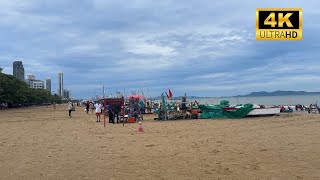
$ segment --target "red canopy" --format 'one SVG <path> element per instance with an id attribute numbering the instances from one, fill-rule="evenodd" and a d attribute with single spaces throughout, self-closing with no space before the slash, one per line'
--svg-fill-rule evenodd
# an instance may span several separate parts
<path id="1" fill-rule="evenodd" d="M 131 95 L 126 98 L 131 98 L 142 99 L 146 99 L 143 95 L 139 95 L 135 94 L 136 95 Z"/>

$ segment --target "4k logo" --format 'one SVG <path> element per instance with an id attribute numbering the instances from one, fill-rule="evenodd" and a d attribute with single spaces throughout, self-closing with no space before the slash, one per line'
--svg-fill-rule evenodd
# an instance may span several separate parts
<path id="1" fill-rule="evenodd" d="M 300 8 L 260 8 L 256 10 L 256 39 L 259 40 L 302 40 L 302 9 Z"/>

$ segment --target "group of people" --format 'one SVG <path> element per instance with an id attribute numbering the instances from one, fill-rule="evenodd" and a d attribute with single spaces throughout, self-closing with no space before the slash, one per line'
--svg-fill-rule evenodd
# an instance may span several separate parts
<path id="1" fill-rule="evenodd" d="M 152 107 L 151 102 L 149 101 L 145 101 L 144 99 L 134 98 L 130 98 L 128 103 L 127 105 L 129 106 L 130 110 L 134 110 L 132 111 L 139 113 L 137 114 L 142 114 L 151 113 Z"/>
<path id="2" fill-rule="evenodd" d="M 118 105 L 108 105 L 104 106 L 101 101 L 97 101 L 96 103 L 90 102 L 92 101 L 88 101 L 81 104 L 85 106 L 85 111 L 88 115 L 90 110 L 93 112 L 95 109 L 96 117 L 96 122 L 101 122 L 101 115 L 104 111 L 109 118 L 109 123 L 120 123 L 120 116 L 122 109 L 120 104 Z M 142 118 L 141 114 L 149 113 L 151 113 L 151 104 L 148 100 L 146 103 L 144 101 L 140 101 L 134 98 L 130 99 L 128 105 L 129 109 L 125 112 L 129 117 L 133 117 L 136 119 Z M 75 108 L 72 102 L 69 102 L 68 106 L 69 114 L 70 118 L 72 112 Z"/>
<path id="3" fill-rule="evenodd" d="M 115 124 L 115 120 L 115 119 L 117 120 L 116 122 L 119 123 L 120 123 L 119 115 L 121 110 L 121 106 L 119 105 L 106 105 L 106 110 L 107 114 L 109 117 L 109 123 L 111 123 Z M 86 108 L 85 109 L 87 114 L 89 114 L 89 110 L 91 109 L 93 114 L 93 110 L 95 109 L 96 115 L 96 122 L 101 122 L 101 114 L 103 113 L 104 107 L 100 100 L 98 102 L 94 104 L 91 102 L 86 102 L 85 105 Z"/>
<path id="4" fill-rule="evenodd" d="M 92 115 L 94 110 L 95 110 L 96 114 L 96 122 L 101 122 L 101 115 L 103 110 L 103 106 L 100 102 L 99 100 L 96 104 L 92 104 L 94 103 L 87 101 L 89 102 L 87 102 L 83 105 L 85 105 L 85 110 L 88 115 L 91 108 L 92 112 Z"/>

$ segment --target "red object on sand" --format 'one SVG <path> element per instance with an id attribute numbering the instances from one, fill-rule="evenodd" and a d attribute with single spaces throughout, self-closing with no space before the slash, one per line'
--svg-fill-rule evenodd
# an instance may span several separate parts
<path id="1" fill-rule="evenodd" d="M 128 119 L 128 123 L 135 123 L 135 118 L 131 117 L 129 118 Z"/>

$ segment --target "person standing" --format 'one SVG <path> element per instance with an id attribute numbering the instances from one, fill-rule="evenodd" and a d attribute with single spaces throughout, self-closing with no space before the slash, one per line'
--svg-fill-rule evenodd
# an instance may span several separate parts
<path id="1" fill-rule="evenodd" d="M 97 122 L 101 122 L 100 119 L 101 114 L 102 110 L 102 106 L 99 101 L 95 104 L 96 112 Z"/>
<path id="2" fill-rule="evenodd" d="M 117 120 L 117 125 L 119 122 L 119 114 L 121 110 L 121 105 L 118 104 L 114 106 L 114 111 L 113 109 L 114 115 L 114 122 L 116 118 Z"/>
<path id="3" fill-rule="evenodd" d="M 145 114 L 145 104 L 143 100 L 141 100 L 140 103 L 140 112 L 141 110 L 140 114 Z"/>
<path id="4" fill-rule="evenodd" d="M 92 102 L 90 102 L 90 107 L 93 115 L 94 108 L 95 110 L 94 103 Z"/>
<path id="5" fill-rule="evenodd" d="M 86 113 L 88 114 L 90 106 L 89 102 L 86 102 Z"/>
<path id="6" fill-rule="evenodd" d="M 114 115 L 113 108 L 111 104 L 109 104 L 108 107 L 109 121 L 109 123 L 113 123 L 114 125 Z"/>
<path id="7" fill-rule="evenodd" d="M 150 114 L 151 112 L 151 107 L 149 99 L 146 104 L 147 113 Z"/>
<path id="8" fill-rule="evenodd" d="M 69 113 L 69 117 L 71 117 L 71 113 L 73 109 L 73 104 L 70 102 L 69 101 L 68 107 Z"/>

